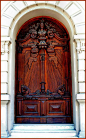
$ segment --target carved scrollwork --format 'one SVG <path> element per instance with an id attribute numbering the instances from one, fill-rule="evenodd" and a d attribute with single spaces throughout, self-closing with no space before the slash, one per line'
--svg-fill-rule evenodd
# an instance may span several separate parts
<path id="1" fill-rule="evenodd" d="M 54 61 L 54 63 L 57 69 L 57 57 L 55 56 L 51 56 L 53 57 L 49 57 L 49 58 L 50 61 Z"/>
<path id="2" fill-rule="evenodd" d="M 22 58 L 24 65 L 21 60 L 21 67 L 23 67 L 25 68 L 21 70 L 24 71 L 23 78 L 19 85 L 19 90 L 18 92 L 22 95 L 20 96 L 24 99 L 30 100 L 29 99 L 35 100 L 33 99 L 39 99 L 42 95 L 42 97 L 46 97 L 48 99 L 52 99 L 52 100 L 65 98 L 66 97 L 70 94 L 69 93 L 67 89 L 63 83 L 67 84 L 65 83 L 68 81 L 64 81 L 64 77 L 65 71 L 61 71 L 64 70 L 65 60 L 63 60 L 66 53 L 65 54 L 62 52 L 68 52 L 69 50 L 69 39 L 63 28 L 60 29 L 54 21 L 52 20 L 54 22 L 50 22 L 50 20 L 40 18 L 37 20 L 32 22 L 32 24 L 28 24 L 27 30 L 26 30 L 20 31 L 17 41 L 18 46 L 17 49 L 19 53 L 21 53 L 23 54 L 19 54 L 20 58 Z M 26 85 L 22 85 L 21 87 L 22 82 L 26 84 L 29 84 L 28 87 Z M 37 78 L 33 78 L 39 74 L 38 79 Z M 37 68 L 37 72 L 33 72 L 35 71 L 35 68 Z M 32 72 L 32 70 L 34 75 L 33 77 Z M 51 73 L 50 72 L 53 71 L 53 74 Z M 47 73 L 44 72 L 49 72 L 49 74 Z M 51 77 L 48 77 L 50 74 Z M 35 89 L 39 89 L 40 90 L 35 90 Z M 51 70 L 48 71 L 48 68 L 49 69 Z M 54 75 L 54 76 L 51 75 L 55 74 Z M 24 59 L 25 57 L 25 60 L 23 60 Z M 54 86 L 55 83 L 55 88 Z M 62 49 L 63 47 L 63 51 Z M 45 69 L 46 67 L 46 71 Z M 40 86 L 39 84 L 40 82 Z M 51 91 L 52 89 L 52 93 Z"/>
<path id="3" fill-rule="evenodd" d="M 46 95 L 52 95 L 52 92 L 49 90 L 47 90 L 46 93 Z"/>
<path id="4" fill-rule="evenodd" d="M 40 94 L 40 90 L 36 90 L 35 94 L 39 96 Z"/>
<path id="5" fill-rule="evenodd" d="M 50 39 L 54 37 L 54 32 L 55 32 L 53 28 L 52 28 L 48 30 L 48 36 Z"/>
<path id="6" fill-rule="evenodd" d="M 47 47 L 47 52 L 50 53 L 54 53 L 54 48 L 50 46 L 49 47 L 48 49 Z"/>
<path id="7" fill-rule="evenodd" d="M 29 68 L 30 70 L 32 63 L 32 62 L 36 62 L 37 60 L 38 53 L 38 49 L 36 45 L 31 46 L 32 49 L 31 50 L 31 58 L 30 56 L 28 62 Z"/>
<path id="8" fill-rule="evenodd" d="M 54 62 L 54 63 L 57 69 L 57 58 L 55 53 L 54 46 L 53 47 L 52 42 L 50 42 L 50 44 L 48 48 L 47 49 L 48 54 L 49 56 L 49 60 Z"/>
<path id="9" fill-rule="evenodd" d="M 37 61 L 37 57 L 41 50 L 43 50 L 47 52 L 49 61 L 51 62 L 52 61 L 54 62 L 56 69 L 58 66 L 58 58 L 56 54 L 56 51 L 57 47 L 63 47 L 63 51 L 66 52 L 70 51 L 69 50 L 69 39 L 68 35 L 65 30 L 66 29 L 61 28 L 62 26 L 60 28 L 60 24 L 58 27 L 57 24 L 53 22 L 55 21 L 50 22 L 52 21 L 48 20 L 47 22 L 47 18 L 38 18 L 36 21 L 34 20 L 31 25 L 31 23 L 28 23 L 28 25 L 27 30 L 26 28 L 24 33 L 24 27 L 22 31 L 20 31 L 17 41 L 19 45 L 18 44 L 18 48 L 17 48 L 19 53 L 22 53 L 24 47 L 25 49 L 27 48 L 31 48 L 29 49 L 30 53 L 30 57 L 29 55 L 27 62 L 28 66 L 27 67 L 29 66 L 29 70 L 31 69 L 32 63 Z M 41 63 L 45 61 L 45 56 L 46 55 L 42 54 L 40 56 Z M 61 94 L 65 91 L 62 92 L 62 88 L 59 88 L 58 93 Z M 21 34 L 23 35 L 22 40 L 21 38 Z"/>
<path id="10" fill-rule="evenodd" d="M 38 53 L 38 49 L 37 46 L 34 45 L 30 48 L 32 48 L 31 51 L 31 53 Z"/>
<path id="11" fill-rule="evenodd" d="M 66 90 L 64 83 L 63 85 L 59 86 L 57 90 L 57 93 L 61 95 L 64 95 Z"/>
<path id="12" fill-rule="evenodd" d="M 33 96 L 36 95 L 38 96 L 42 94 L 43 92 L 47 95 L 53 96 L 53 98 L 59 98 L 64 95 L 66 96 L 67 95 L 68 97 L 69 93 L 70 92 L 66 92 L 66 89 L 64 84 L 58 87 L 56 94 L 55 92 L 52 92 L 48 89 L 45 93 L 45 87 L 44 86 L 45 82 L 41 82 L 41 88 L 42 86 L 41 91 L 39 90 L 35 90 L 37 91 L 32 94 L 31 93 L 29 88 L 25 85 L 21 85 L 21 94 L 26 97 L 30 99 L 32 99 Z"/>
<path id="13" fill-rule="evenodd" d="M 38 61 L 36 60 L 38 59 L 34 57 L 30 57 L 29 60 L 28 64 L 29 66 L 29 70 L 31 68 L 32 62 Z"/>
<path id="14" fill-rule="evenodd" d="M 21 91 L 22 95 L 26 95 L 30 93 L 30 89 L 26 86 L 25 85 L 21 85 Z"/>
<path id="15" fill-rule="evenodd" d="M 37 36 L 37 31 L 33 29 L 32 28 L 31 37 L 33 39 L 35 39 Z"/>
<path id="16" fill-rule="evenodd" d="M 40 20 L 40 18 L 37 22 L 33 22 L 32 26 L 31 24 L 30 26 L 27 30 L 27 34 L 25 29 L 25 33 L 24 32 L 24 28 L 22 32 L 20 31 L 19 35 L 21 36 L 21 34 L 25 34 L 26 34 L 23 40 L 20 39 L 17 40 L 21 42 L 23 41 L 23 42 L 27 41 L 27 40 L 32 38 L 32 39 L 36 41 L 35 43 L 33 40 L 33 44 L 36 43 L 35 45 L 37 45 L 39 49 L 40 48 L 48 48 L 48 44 L 47 39 L 49 39 L 49 41 L 54 41 L 51 39 L 56 38 L 56 40 L 60 40 L 58 41 L 60 42 L 56 41 L 55 44 L 53 43 L 55 46 L 57 45 L 61 46 L 59 45 L 63 45 L 65 47 L 67 43 L 67 41 L 70 39 L 66 36 L 68 35 L 64 32 L 63 33 L 59 33 L 63 31 L 62 30 L 60 31 L 57 30 L 56 24 L 47 21 L 46 23 L 46 19 L 45 18 L 43 19 Z M 62 35 L 63 37 L 63 38 L 61 37 Z M 28 46 L 30 45 L 29 43 Z M 19 38 L 19 36 L 17 37 Z"/>

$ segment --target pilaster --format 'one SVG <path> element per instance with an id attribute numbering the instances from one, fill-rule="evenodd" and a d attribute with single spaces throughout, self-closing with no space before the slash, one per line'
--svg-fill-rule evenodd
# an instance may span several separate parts
<path id="1" fill-rule="evenodd" d="M 9 67 L 8 69 L 9 61 L 8 63 L 9 59 L 9 47 L 11 43 L 11 41 L 10 37 L 2 37 L 1 40 L 1 137 L 6 138 L 8 135 L 8 104 L 10 100 L 10 98 L 8 90 L 8 77 L 9 71 L 8 72 Z"/>
<path id="2" fill-rule="evenodd" d="M 11 40 L 10 37 L 2 37 L 1 40 L 1 93 L 6 94 L 8 93 L 8 74 L 9 74 L 8 70 L 8 66 L 9 62 L 8 64 L 9 58 L 9 45 L 11 44 Z"/>
<path id="3" fill-rule="evenodd" d="M 79 108 L 80 122 L 80 127 L 79 138 L 85 138 L 85 94 L 78 94 L 76 95 L 76 99 L 78 102 L 80 107 Z"/>
<path id="4" fill-rule="evenodd" d="M 78 35 L 80 36 L 76 35 L 74 37 L 76 44 L 77 59 L 77 63 L 78 69 L 77 71 L 78 75 L 77 73 L 78 77 L 78 92 L 76 93 L 85 93 L 85 36 L 80 35 L 82 36 Z"/>
<path id="5" fill-rule="evenodd" d="M 9 133 L 8 135 L 7 123 L 8 125 L 7 117 L 8 113 L 7 115 L 8 110 L 8 106 L 7 106 L 9 102 L 10 98 L 10 96 L 8 95 L 3 95 L 5 94 L 1 95 L 1 137 L 4 138 L 8 137 Z"/>
<path id="6" fill-rule="evenodd" d="M 79 105 L 78 110 L 79 108 L 79 138 L 85 138 L 85 35 L 74 35 L 74 37 L 76 44 L 77 59 L 77 63 L 78 69 L 77 68 L 78 82 L 78 88 L 76 96 L 76 99 Z"/>

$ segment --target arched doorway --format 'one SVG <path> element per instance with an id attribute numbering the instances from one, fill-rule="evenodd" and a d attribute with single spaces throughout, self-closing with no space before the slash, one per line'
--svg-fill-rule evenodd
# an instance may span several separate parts
<path id="1" fill-rule="evenodd" d="M 40 17 L 37 17 L 30 20 L 25 23 L 20 29 L 17 35 L 16 44 L 16 91 L 15 95 L 16 105 L 16 114 L 15 119 L 16 123 L 72 123 L 72 92 L 71 73 L 71 69 L 70 48 L 70 40 L 69 35 L 66 29 L 63 24 L 62 24 L 58 21 L 52 18 L 44 16 Z"/>

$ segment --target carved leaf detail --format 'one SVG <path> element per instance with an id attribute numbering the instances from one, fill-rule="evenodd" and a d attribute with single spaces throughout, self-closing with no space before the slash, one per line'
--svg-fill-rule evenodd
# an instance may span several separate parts
<path id="1" fill-rule="evenodd" d="M 64 84 L 60 86 L 59 86 L 57 90 L 57 91 L 60 95 L 64 95 L 65 91 L 65 85 Z"/>
<path id="2" fill-rule="evenodd" d="M 49 58 L 50 61 L 54 61 L 54 63 L 57 69 L 57 57 L 55 56 L 51 57 L 49 57 Z"/>
<path id="3" fill-rule="evenodd" d="M 31 68 L 32 62 L 38 61 L 37 60 L 37 58 L 31 57 L 30 56 L 28 64 L 29 66 L 29 70 Z"/>

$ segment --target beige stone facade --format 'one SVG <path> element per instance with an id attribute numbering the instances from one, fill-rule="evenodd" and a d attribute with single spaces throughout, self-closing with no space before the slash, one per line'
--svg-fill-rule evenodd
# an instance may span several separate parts
<path id="1" fill-rule="evenodd" d="M 58 20 L 64 24 L 68 31 L 70 36 L 71 56 L 71 60 L 72 80 L 72 86 L 73 106 L 73 121 L 77 136 L 79 135 L 79 138 L 84 138 L 85 136 L 85 1 L 1 1 L 1 31 L 1 131 L 2 137 L 7 137 L 11 134 L 11 130 L 13 127 L 14 122 L 15 124 L 14 115 L 15 117 L 14 113 L 15 105 L 14 107 L 15 97 L 15 42 L 17 33 L 20 27 L 28 20 L 34 17 L 39 16 L 49 16 L 54 18 Z"/>

